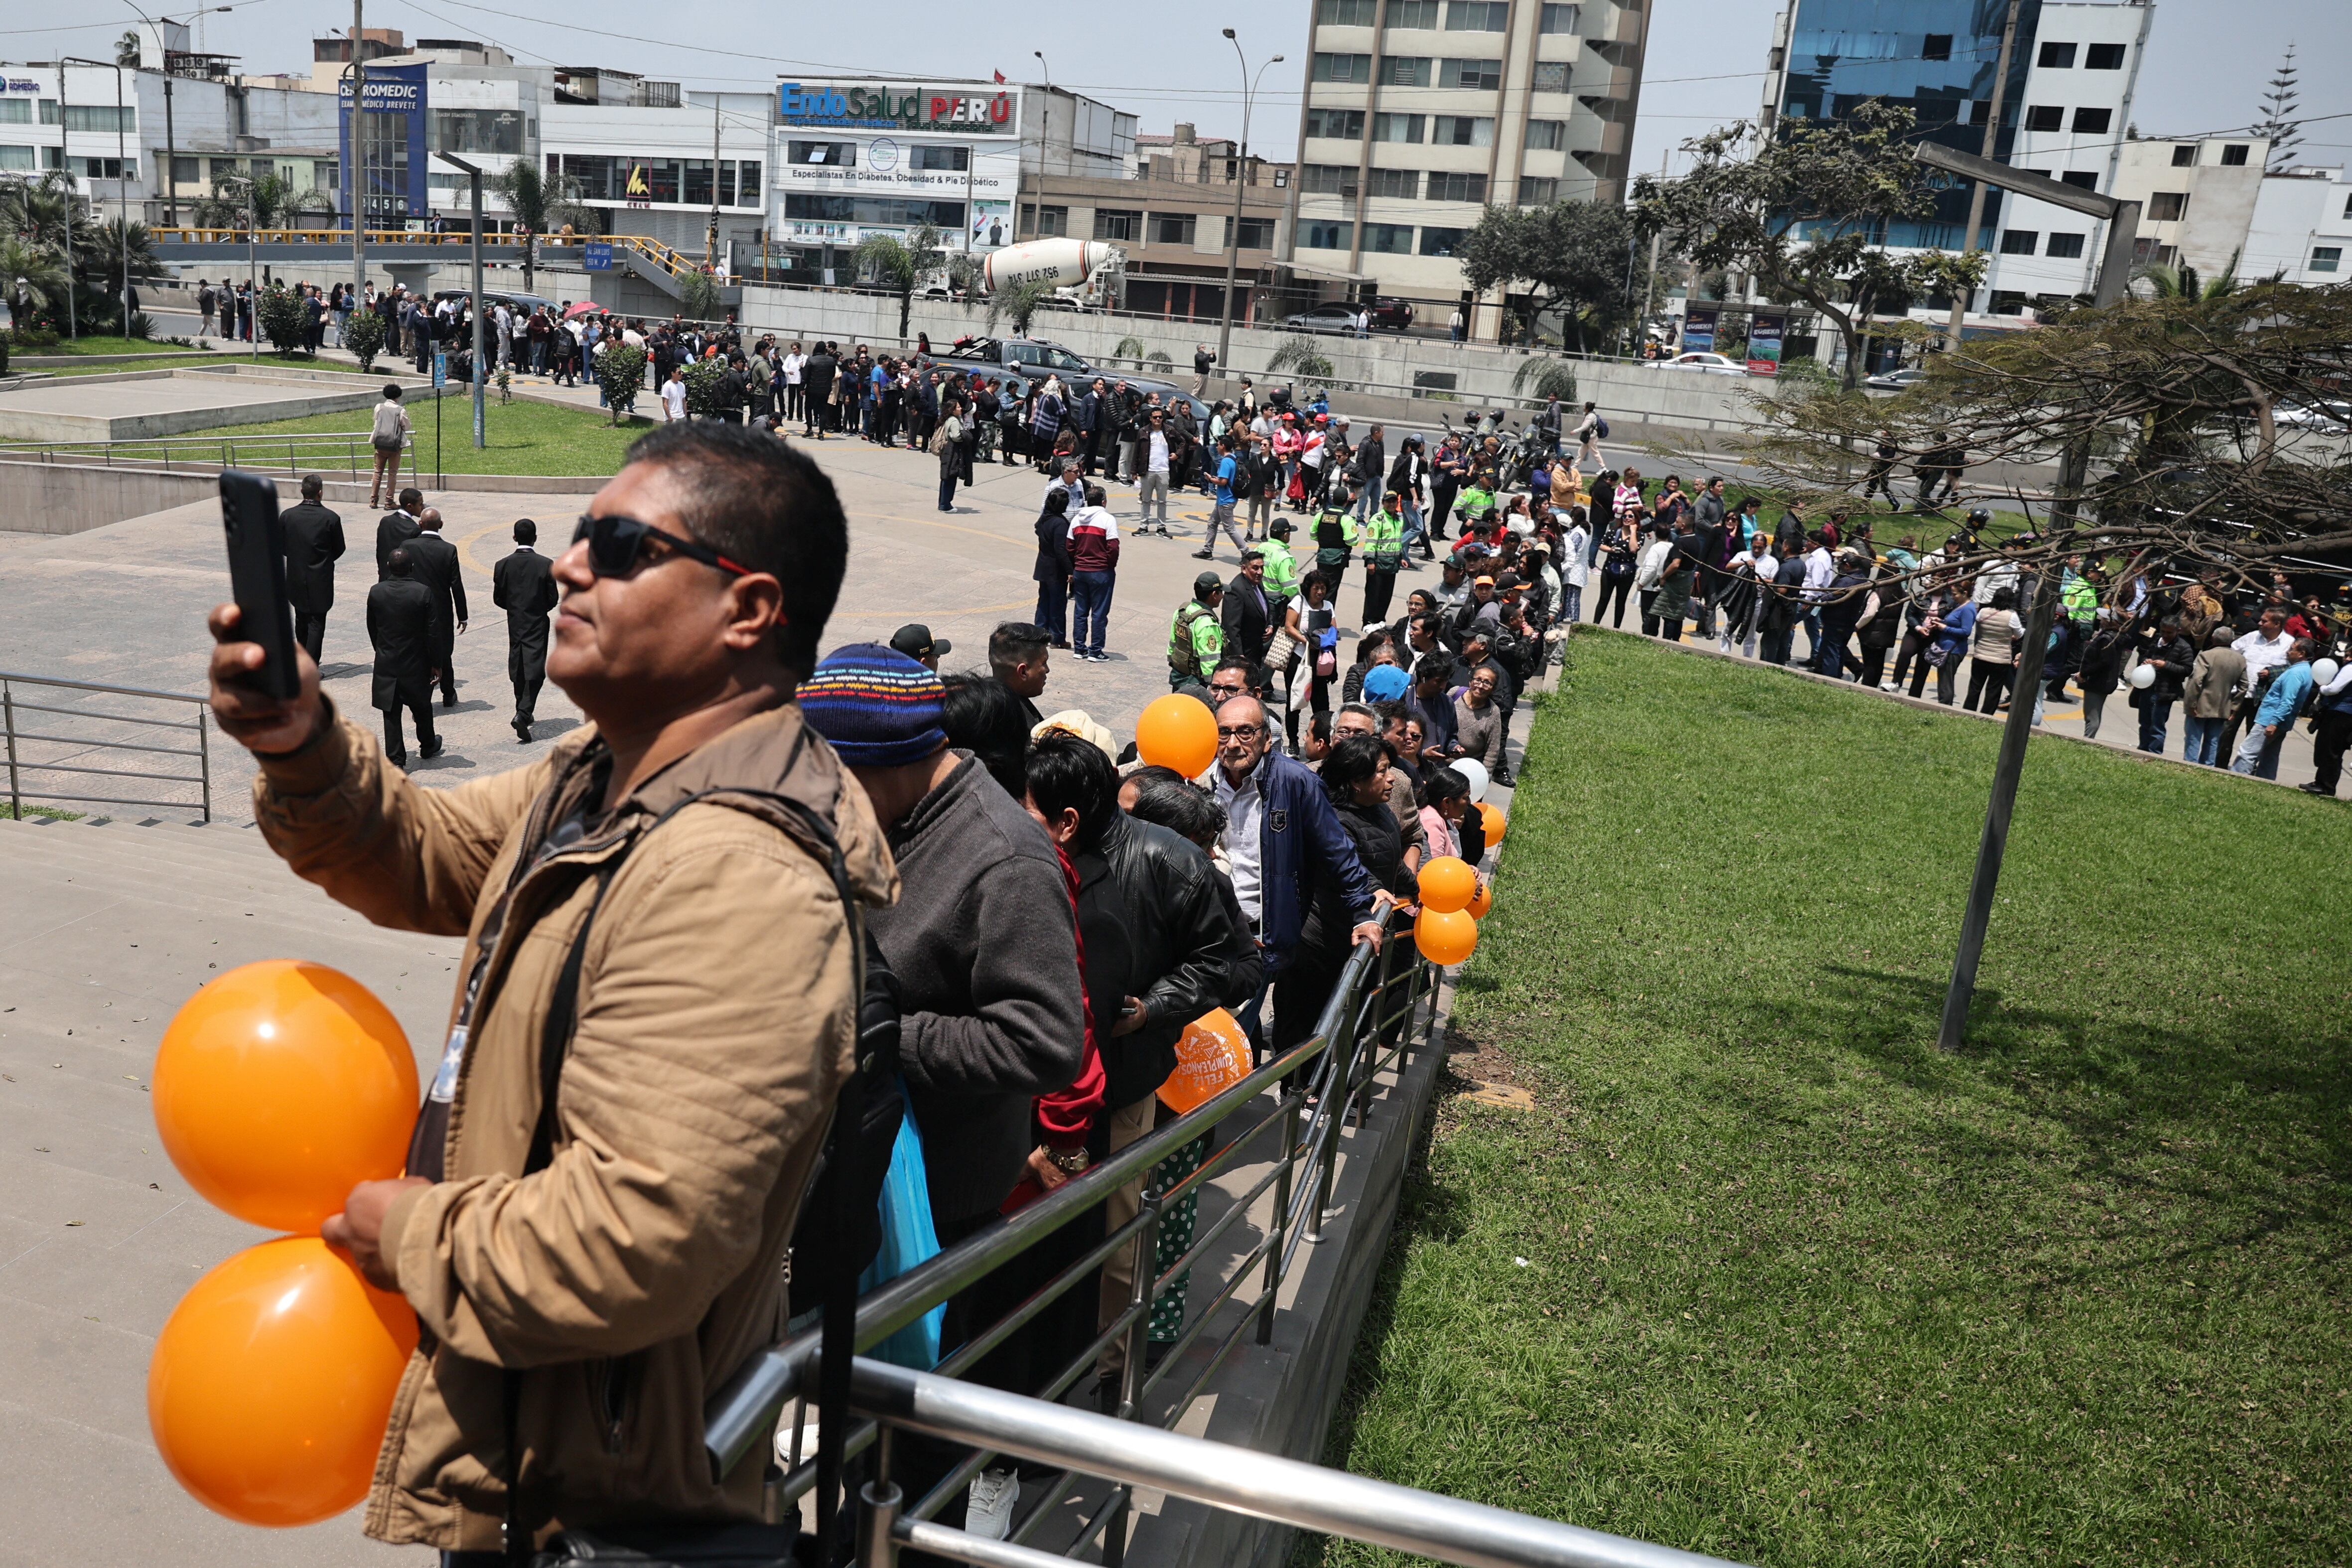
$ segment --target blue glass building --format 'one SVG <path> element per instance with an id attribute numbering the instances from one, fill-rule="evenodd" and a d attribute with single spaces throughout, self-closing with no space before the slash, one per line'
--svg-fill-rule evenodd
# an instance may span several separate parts
<path id="1" fill-rule="evenodd" d="M 1843 120 L 1862 101 L 1876 99 L 1909 107 L 1916 116 L 1920 136 L 1972 154 L 1980 153 L 2010 0 L 1791 0 L 1785 22 L 1786 46 L 1775 54 L 1769 104 L 1776 120 Z M 1970 190 L 1963 185 L 1941 191 L 1932 217 L 1892 226 L 1880 241 L 1889 247 L 1962 249 Z M 1996 157 L 2009 159 L 2034 49 L 2042 0 L 2024 0 L 2011 55 Z M 1999 227 L 2000 191 L 1989 192 L 1979 247 L 1990 249 Z"/>

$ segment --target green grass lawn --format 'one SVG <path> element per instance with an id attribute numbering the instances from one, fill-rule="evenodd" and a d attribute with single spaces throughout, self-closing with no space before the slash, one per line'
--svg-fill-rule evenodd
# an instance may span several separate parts
<path id="1" fill-rule="evenodd" d="M 79 338 L 62 339 L 56 343 L 45 346 L 16 345 L 13 353 L 21 355 L 42 356 L 142 354 L 152 352 L 204 353 L 209 352 L 199 349 L 182 349 L 161 339 L 135 339 L 117 335 L 86 334 Z"/>
<path id="2" fill-rule="evenodd" d="M 1578 636 L 1565 687 L 1537 719 L 1491 916 L 1462 994 L 1454 1070 L 1532 1089 L 1532 1112 L 1443 1099 L 1425 1171 L 1415 1172 L 1352 1373 L 1329 1460 L 1351 1470 L 1760 1564 L 2327 1563 L 2352 1560 L 2352 969 L 2342 868 L 2352 863 L 2352 816 L 2334 803 L 2045 739 L 2031 749 L 1969 1046 L 1950 1056 L 1932 1046 L 1999 730 L 1606 634 Z M 1350 1563 L 1385 1554 L 1332 1542 L 1304 1552 Z"/>
<path id="3" fill-rule="evenodd" d="M 545 476 L 608 475 L 617 470 L 628 444 L 652 427 L 654 421 L 635 416 L 614 427 L 597 411 L 520 399 L 501 405 L 491 393 L 486 409 L 487 447 L 478 450 L 471 445 L 470 400 L 461 390 L 440 409 L 439 460 L 441 472 Z M 201 432 L 208 439 L 332 433 L 351 436 L 362 475 L 368 470 L 369 411 L 361 409 Z M 405 465 L 427 475 L 436 471 L 436 410 L 432 400 L 423 398 L 408 405 L 416 437 Z M 116 457 L 133 458 L 142 455 L 133 443 L 116 447 Z M 267 460 L 267 440 L 253 442 L 259 460 Z"/>

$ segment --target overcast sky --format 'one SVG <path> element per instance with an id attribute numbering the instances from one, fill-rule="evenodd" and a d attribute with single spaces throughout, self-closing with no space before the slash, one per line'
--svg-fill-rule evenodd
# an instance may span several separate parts
<path id="1" fill-rule="evenodd" d="M 785 4 L 763 9 L 708 0 L 501 0 L 495 10 L 455 0 L 367 0 L 366 26 L 397 27 L 410 37 L 455 36 L 499 43 L 525 63 L 598 64 L 682 79 L 688 87 L 769 88 L 780 73 L 988 77 L 999 69 L 1015 82 L 1049 77 L 1138 114 L 1142 131 L 1166 132 L 1178 119 L 1194 121 L 1205 135 L 1241 131 L 1241 65 L 1219 28 L 1235 27 L 1254 71 L 1274 53 L 1287 58 L 1264 73 L 1250 126 L 1252 144 L 1284 158 L 1296 151 L 1309 0 L 1246 5 L 1218 0 L 1193 6 L 1037 7 L 1007 3 Z M 2233 131 L 2253 121 L 2264 86 L 2290 39 L 2300 47 L 2306 162 L 2343 163 L 2352 147 L 2352 0 L 2163 0 L 2139 80 L 2134 119 L 2145 135 Z M 1684 140 L 1724 121 L 1754 115 L 1775 0 L 1656 0 L 1634 152 L 1635 168 L 1651 169 Z M 314 0 L 245 0 L 203 19 L 203 47 L 242 56 L 247 70 L 308 72 L 311 37 L 350 25 L 350 6 Z M 70 27 L 0 27 L 0 58 L 47 60 L 60 52 L 106 58 L 110 38 L 136 15 L 122 0 L 79 0 L 55 11 L 78 18 Z M 28 4 L 0 14 L 20 23 L 37 8 Z"/>

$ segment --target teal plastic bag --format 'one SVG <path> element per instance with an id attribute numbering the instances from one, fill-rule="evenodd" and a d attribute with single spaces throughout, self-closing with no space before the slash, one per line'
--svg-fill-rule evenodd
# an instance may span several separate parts
<path id="1" fill-rule="evenodd" d="M 920 1137 L 910 1112 L 902 1119 L 879 1197 L 882 1240 L 877 1255 L 857 1282 L 861 1297 L 940 1253 L 928 1194 L 927 1169 Z M 877 1360 L 919 1371 L 929 1371 L 939 1363 L 944 1302 L 864 1353 Z"/>

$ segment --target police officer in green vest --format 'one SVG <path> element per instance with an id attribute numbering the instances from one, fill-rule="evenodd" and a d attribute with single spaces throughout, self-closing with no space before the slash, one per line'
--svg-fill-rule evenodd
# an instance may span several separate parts
<path id="1" fill-rule="evenodd" d="M 1223 595 L 1223 582 L 1215 572 L 1202 572 L 1195 578 L 1193 596 L 1177 611 L 1171 625 L 1168 647 L 1171 689 L 1181 691 L 1189 687 L 1205 689 L 1209 675 L 1214 669 L 1223 652 L 1223 636 L 1217 610 Z"/>
<path id="2" fill-rule="evenodd" d="M 1402 496 L 1391 490 L 1384 498 L 1381 509 L 1370 515 L 1362 530 L 1367 572 L 1363 605 L 1363 626 L 1386 623 L 1396 578 L 1404 555 Z"/>
<path id="3" fill-rule="evenodd" d="M 1288 520 L 1276 518 L 1269 526 L 1266 538 L 1258 546 L 1265 563 L 1264 586 L 1269 599 L 1273 621 L 1279 629 L 1286 607 L 1299 591 L 1300 575 L 1289 542 L 1295 530 Z"/>

